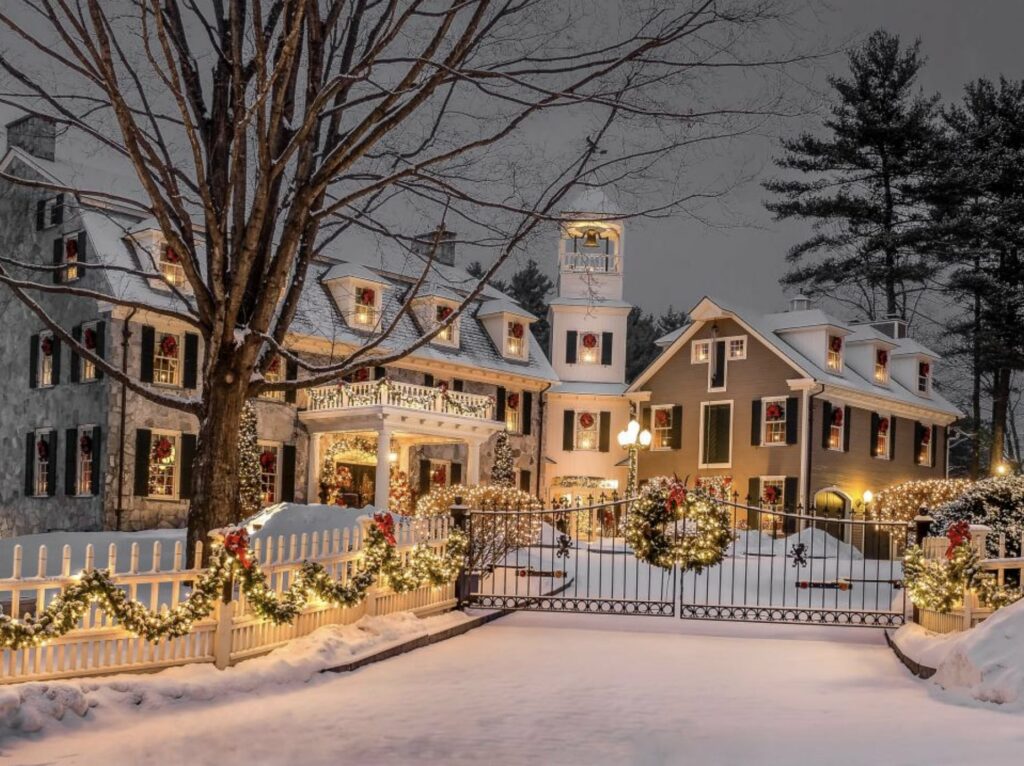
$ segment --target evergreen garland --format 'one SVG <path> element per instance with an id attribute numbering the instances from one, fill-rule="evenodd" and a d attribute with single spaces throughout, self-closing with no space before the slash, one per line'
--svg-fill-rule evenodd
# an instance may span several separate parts
<path id="1" fill-rule="evenodd" d="M 243 408 L 239 432 L 239 502 L 241 518 L 248 518 L 258 513 L 262 505 L 262 471 L 260 463 L 260 450 L 258 445 L 257 414 L 253 401 L 246 401 Z"/>
<path id="2" fill-rule="evenodd" d="M 498 433 L 495 445 L 494 460 L 491 476 L 492 484 L 500 486 L 513 486 L 515 482 L 514 462 L 508 432 L 504 430 Z"/>

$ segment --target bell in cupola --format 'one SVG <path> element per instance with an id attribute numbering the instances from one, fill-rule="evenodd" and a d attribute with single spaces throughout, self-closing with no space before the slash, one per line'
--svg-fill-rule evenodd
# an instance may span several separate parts
<path id="1" fill-rule="evenodd" d="M 600 236 L 598 230 L 593 228 L 589 228 L 584 233 L 583 246 L 587 248 L 595 248 L 599 246 L 599 240 Z"/>

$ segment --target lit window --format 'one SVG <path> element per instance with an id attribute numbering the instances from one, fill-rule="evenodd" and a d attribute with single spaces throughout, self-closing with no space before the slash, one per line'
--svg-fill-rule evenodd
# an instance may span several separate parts
<path id="1" fill-rule="evenodd" d="M 672 436 L 673 428 L 673 410 L 672 405 L 660 405 L 652 407 L 651 413 L 651 422 L 652 438 L 651 449 L 672 449 L 678 447 L 673 442 Z"/>
<path id="2" fill-rule="evenodd" d="M 691 361 L 694 363 L 707 362 L 710 358 L 710 341 L 706 340 L 702 340 L 700 341 L 693 341 L 691 348 Z"/>
<path id="3" fill-rule="evenodd" d="M 930 364 L 927 362 L 919 362 L 918 367 L 918 389 L 920 393 L 928 393 L 930 387 L 931 375 Z"/>
<path id="4" fill-rule="evenodd" d="M 785 398 L 763 400 L 763 412 L 762 445 L 786 444 L 786 427 L 787 423 L 786 402 Z"/>
<path id="5" fill-rule="evenodd" d="M 92 485 L 95 451 L 95 446 L 93 440 L 93 427 L 83 427 L 78 430 L 77 458 L 76 465 L 76 495 L 85 496 L 93 494 Z"/>
<path id="6" fill-rule="evenodd" d="M 760 502 L 762 507 L 775 511 L 781 511 L 784 507 L 785 500 L 784 496 L 785 482 L 784 478 L 778 477 L 773 478 L 761 477 L 760 482 Z M 769 519 L 769 527 L 773 521 Z"/>
<path id="7" fill-rule="evenodd" d="M 597 450 L 599 445 L 598 434 L 598 417 L 597 413 L 587 412 L 581 412 L 576 415 L 575 450 L 587 450 L 592 451 Z"/>
<path id="8" fill-rule="evenodd" d="M 149 495 L 154 497 L 173 498 L 177 497 L 177 488 L 176 484 L 177 474 L 178 435 L 154 432 L 150 456 L 148 489 Z"/>
<path id="9" fill-rule="evenodd" d="M 439 460 L 431 460 L 429 464 L 430 468 L 430 484 L 434 487 L 441 487 L 448 486 L 450 482 L 450 465 L 449 461 Z"/>
<path id="10" fill-rule="evenodd" d="M 455 322 L 441 329 L 435 337 L 435 340 L 450 344 L 454 344 L 455 332 Z M 440 324 L 447 320 L 454 312 L 454 307 L 447 305 L 437 305 L 435 317 L 438 324 Z"/>
<path id="11" fill-rule="evenodd" d="M 506 342 L 506 355 L 512 357 L 521 358 L 525 356 L 525 326 L 522 322 L 516 321 L 511 321 L 507 323 Z"/>
<path id="12" fill-rule="evenodd" d="M 47 431 L 36 432 L 34 475 L 34 496 L 47 496 L 49 492 L 49 472 L 50 460 L 56 458 L 51 454 L 51 432 Z"/>
<path id="13" fill-rule="evenodd" d="M 372 326 L 376 324 L 377 320 L 377 291 L 373 288 L 369 286 L 361 286 L 356 288 L 355 295 L 355 311 L 353 317 L 354 323 L 363 326 Z"/>
<path id="14" fill-rule="evenodd" d="M 77 280 L 80 276 L 78 264 L 79 258 L 77 234 L 73 234 L 65 237 L 63 241 L 63 258 L 64 266 L 61 281 L 66 282 L 72 282 Z"/>
<path id="15" fill-rule="evenodd" d="M 888 356 L 888 352 L 884 349 L 877 349 L 876 353 L 874 371 L 874 381 L 881 384 L 887 383 L 889 379 Z"/>
<path id="16" fill-rule="evenodd" d="M 82 326 L 82 336 L 81 341 L 85 348 L 91 351 L 96 352 L 99 346 L 98 327 L 96 323 L 91 323 Z M 80 380 L 84 382 L 95 380 L 97 379 L 97 370 L 94 363 L 86 358 L 82 357 L 80 362 L 81 366 L 80 371 Z"/>
<path id="17" fill-rule="evenodd" d="M 739 338 L 733 338 L 728 340 L 728 359 L 733 360 L 739 360 L 746 359 L 746 337 L 741 337 Z"/>
<path id="18" fill-rule="evenodd" d="M 278 479 L 279 475 L 279 451 L 277 445 L 262 444 L 259 458 L 261 477 L 261 501 L 263 505 L 270 505 L 279 501 Z"/>
<path id="19" fill-rule="evenodd" d="M 42 387 L 54 385 L 54 367 L 55 355 L 59 353 L 59 346 L 51 333 L 46 333 L 39 336 L 39 351 L 37 375 L 38 386 Z"/>
<path id="20" fill-rule="evenodd" d="M 159 267 L 160 272 L 166 282 L 175 287 L 182 287 L 186 285 L 186 278 L 184 269 L 181 262 L 181 256 L 170 245 L 165 245 L 160 248 Z"/>
<path id="21" fill-rule="evenodd" d="M 843 371 L 843 340 L 841 336 L 829 336 L 827 358 L 827 366 L 830 371 L 839 372 Z"/>
<path id="22" fill-rule="evenodd" d="M 283 362 L 280 356 L 275 354 L 264 374 L 264 380 L 269 383 L 274 383 L 281 382 L 284 378 Z M 284 400 L 285 396 L 285 391 L 263 391 L 260 396 L 264 398 L 279 400 Z"/>
<path id="23" fill-rule="evenodd" d="M 506 392 L 505 412 L 506 428 L 509 433 L 520 433 L 522 428 L 521 395 L 517 392 Z"/>
<path id="24" fill-rule="evenodd" d="M 919 465 L 931 467 L 933 462 L 932 428 L 928 426 L 918 423 L 918 450 L 917 461 Z"/>
<path id="25" fill-rule="evenodd" d="M 180 342 L 178 336 L 171 334 L 165 334 L 160 338 L 159 342 L 155 344 L 153 364 L 153 381 L 158 384 L 171 385 L 178 385 L 180 368 Z"/>
<path id="26" fill-rule="evenodd" d="M 890 433 L 891 419 L 888 417 L 879 417 L 877 421 L 877 428 L 875 438 L 875 456 L 879 458 L 886 459 L 890 459 L 890 446 L 891 442 Z"/>
<path id="27" fill-rule="evenodd" d="M 828 448 L 831 450 L 842 451 L 844 444 L 844 424 L 845 412 L 843 407 L 837 407 L 832 410 L 829 427 Z"/>
<path id="28" fill-rule="evenodd" d="M 581 346 L 579 356 L 579 361 L 584 364 L 599 364 L 601 357 L 601 337 L 599 333 L 591 332 L 583 332 L 581 335 Z"/>

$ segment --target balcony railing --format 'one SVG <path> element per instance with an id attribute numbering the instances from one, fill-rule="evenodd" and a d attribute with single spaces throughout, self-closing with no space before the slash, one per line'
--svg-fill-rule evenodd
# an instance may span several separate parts
<path id="1" fill-rule="evenodd" d="M 569 272 L 598 273 L 618 273 L 622 270 L 620 256 L 616 254 L 590 253 L 580 252 L 562 252 L 561 257 L 561 270 Z"/>
<path id="2" fill-rule="evenodd" d="M 308 411 L 317 412 L 381 405 L 492 420 L 494 411 L 494 400 L 491 396 L 452 391 L 441 387 L 430 387 L 386 379 L 314 388 L 308 392 Z"/>

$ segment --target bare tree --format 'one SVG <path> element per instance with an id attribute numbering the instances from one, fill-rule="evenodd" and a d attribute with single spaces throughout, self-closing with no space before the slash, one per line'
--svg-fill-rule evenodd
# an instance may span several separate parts
<path id="1" fill-rule="evenodd" d="M 681 181 L 687 152 L 746 133 L 787 110 L 773 75 L 802 56 L 773 54 L 765 41 L 768 26 L 787 23 L 783 0 L 646 0 L 635 2 L 543 0 L 28 0 L 3 5 L 0 18 L 11 44 L 0 56 L 9 89 L 2 99 L 29 114 L 46 117 L 130 163 L 145 193 L 135 200 L 104 191 L 8 178 L 53 192 L 88 193 L 153 218 L 183 267 L 188 286 L 170 309 L 39 278 L 53 267 L 11 257 L 0 261 L 0 281 L 75 353 L 148 400 L 196 415 L 200 421 L 188 534 L 190 548 L 210 529 L 230 522 L 235 512 L 238 472 L 236 442 L 243 403 L 262 392 L 322 385 L 366 365 L 393 363 L 424 345 L 474 303 L 487 281 L 540 225 L 556 220 L 560 204 L 573 187 L 641 182 L 649 194 L 630 213 L 663 215 L 714 193 L 714 189 L 687 189 Z M 480 280 L 467 286 L 461 306 L 440 326 L 412 343 L 388 343 L 398 319 L 380 327 L 367 344 L 321 364 L 289 352 L 289 329 L 323 244 L 358 229 L 412 247 L 412 237 L 400 223 L 410 210 L 470 227 L 494 256 Z M 43 296 L 55 293 L 63 300 L 97 298 L 117 306 L 158 311 L 195 327 L 203 340 L 199 396 L 191 400 L 142 384 L 74 339 L 50 314 Z M 734 71 L 769 75 L 752 98 L 733 95 L 721 83 Z M 270 383 L 263 376 L 275 355 L 283 355 L 305 371 L 299 380 Z M 562 133 L 563 150 L 552 158 L 530 141 L 530 132 Z M 397 316 L 406 313 L 430 270 L 429 252 Z M 148 279 L 162 279 L 155 262 L 138 273 Z"/>

